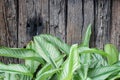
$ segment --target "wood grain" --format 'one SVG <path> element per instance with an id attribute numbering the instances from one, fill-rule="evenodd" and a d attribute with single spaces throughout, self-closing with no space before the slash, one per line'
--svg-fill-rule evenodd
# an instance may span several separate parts
<path id="1" fill-rule="evenodd" d="M 49 32 L 50 31 L 49 33 L 53 35 L 57 36 L 61 39 L 65 41 L 65 17 L 66 19 L 65 14 L 65 0 L 50 0 L 50 5 L 49 3 L 50 7 L 50 23 L 49 30 L 50 28 Z"/>
<path id="2" fill-rule="evenodd" d="M 81 33 L 83 25 L 83 8 L 82 10 L 83 7 L 82 0 L 68 0 L 68 10 L 67 14 L 68 12 L 67 17 L 67 43 L 71 44 L 74 43 L 80 43 L 81 41 L 82 36 L 80 35 L 83 33 Z"/>
<path id="3" fill-rule="evenodd" d="M 110 36 L 111 22 L 111 1 L 109 0 L 97 0 L 99 1 L 95 1 L 95 30 L 94 28 L 95 32 L 95 46 L 101 48 L 101 50 L 104 46 L 104 44 L 109 43 L 110 43 Z"/>
<path id="4" fill-rule="evenodd" d="M 27 38 L 26 33 L 26 27 L 27 23 L 26 25 L 27 21 L 27 15 L 26 4 L 26 0 L 19 0 L 18 5 L 19 5 L 18 10 L 18 27 L 17 25 L 18 29 L 18 47 L 24 47 L 26 43 L 26 38 L 27 40 L 26 36 Z"/>
<path id="5" fill-rule="evenodd" d="M 120 1 L 119 0 L 115 0 L 113 1 L 112 2 L 112 6 L 113 4 L 112 9 L 112 27 L 110 32 L 111 36 L 111 43 L 112 43 L 117 46 L 117 47 L 120 51 Z"/>

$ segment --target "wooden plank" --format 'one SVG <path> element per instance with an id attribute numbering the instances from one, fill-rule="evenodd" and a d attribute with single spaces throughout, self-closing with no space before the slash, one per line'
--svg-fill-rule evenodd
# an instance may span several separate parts
<path id="1" fill-rule="evenodd" d="M 18 47 L 22 47 L 26 45 L 26 43 L 27 43 L 31 40 L 33 36 L 43 33 L 44 32 L 45 34 L 47 30 L 46 30 L 48 23 L 48 0 L 23 0 L 21 3 L 21 0 L 20 1 L 19 6 L 22 6 L 18 8 L 20 8 L 19 11 L 21 15 L 18 16 L 21 17 L 19 21 L 20 22 L 18 23 L 23 25 L 19 25 L 19 38 L 22 38 L 20 39 L 19 40 L 19 44 L 20 46 Z M 22 35 L 25 34 L 24 36 Z M 22 34 L 21 32 L 22 30 Z"/>
<path id="2" fill-rule="evenodd" d="M 1 15 L 2 19 L 0 20 L 2 20 L 1 24 L 3 24 L 3 30 L 4 28 L 3 32 L 5 30 L 5 34 L 5 35 L 4 34 L 4 33 L 2 33 L 4 36 L 5 39 L 6 39 L 5 43 L 6 41 L 6 45 L 5 46 L 13 47 L 17 47 L 17 27 L 16 16 L 17 18 L 16 13 L 16 6 L 14 1 L 13 0 L 11 1 L 12 0 L 9 1 L 5 0 L 0 4 L 4 5 L 2 7 L 2 11 L 3 13 Z M 2 25 L 1 27 L 1 32 L 2 30 Z"/>
<path id="3" fill-rule="evenodd" d="M 27 18 L 27 22 L 26 22 L 26 36 L 27 38 L 26 39 L 27 42 L 29 42 L 32 38 L 35 35 L 37 34 L 37 25 L 38 25 L 38 19 L 39 17 L 38 17 L 38 13 L 37 12 L 39 12 L 40 15 L 40 8 L 38 10 L 36 10 L 37 7 L 36 4 L 39 4 L 39 8 L 41 5 L 40 5 L 40 2 L 38 2 L 38 0 L 35 1 L 35 0 L 26 0 L 26 10 L 27 10 L 26 17 Z M 36 12 L 36 11 L 38 11 Z"/>
<path id="4" fill-rule="evenodd" d="M 6 33 L 5 26 L 4 13 L 4 7 L 5 9 L 4 4 L 4 0 L 0 0 L 0 46 L 1 46 L 5 45 L 3 46 L 7 45 L 6 40 Z"/>
<path id="5" fill-rule="evenodd" d="M 67 17 L 67 43 L 72 44 L 73 43 L 77 43 L 81 42 L 81 40 L 82 36 L 81 38 L 82 33 L 81 33 L 83 25 L 83 11 L 82 0 L 68 0 L 68 10 L 67 14 L 68 12 Z"/>
<path id="6" fill-rule="evenodd" d="M 110 42 L 110 35 L 111 23 L 110 19 L 111 19 L 110 15 L 111 17 L 111 0 L 97 0 L 99 1 L 95 1 L 95 46 L 101 48 L 102 48 L 105 46 L 103 45 Z"/>
<path id="7" fill-rule="evenodd" d="M 18 11 L 19 9 L 18 13 L 19 11 L 18 18 L 18 47 L 22 47 L 26 45 L 26 39 L 27 41 L 26 37 L 27 39 L 26 32 L 26 28 L 27 18 L 26 14 L 27 16 L 26 2 L 26 0 L 19 0 L 18 3 L 19 7 Z"/>
<path id="8" fill-rule="evenodd" d="M 112 43 L 117 46 L 117 47 L 120 51 L 120 0 L 113 0 L 112 3 L 112 23 L 111 34 L 110 32 L 111 36 L 111 43 Z"/>
<path id="9" fill-rule="evenodd" d="M 13 47 L 17 47 L 17 23 L 16 18 L 17 20 L 16 10 L 16 6 L 15 1 L 11 0 L 7 1 L 9 0 L 3 0 L 5 1 L 4 5 L 5 3 L 5 12 L 6 16 L 5 14 L 6 18 L 6 23 L 4 24 L 6 24 L 7 38 L 7 43 L 8 45 L 6 46 Z"/>
<path id="10" fill-rule="evenodd" d="M 61 39 L 65 41 L 65 17 L 66 19 L 65 14 L 65 0 L 50 0 L 50 4 L 49 2 L 50 8 L 50 13 L 49 11 L 50 17 L 49 15 L 50 20 L 49 33 L 53 35 L 57 36 Z"/>
<path id="11" fill-rule="evenodd" d="M 0 20 L 0 24 L 3 26 L 0 26 L 0 34 L 1 32 L 0 37 L 0 42 L 1 44 L 0 45 L 10 47 L 17 47 L 17 23 L 16 18 L 17 20 L 16 9 L 16 2 L 13 0 L 1 0 L 0 3 L 0 7 L 1 9 L 0 10 L 3 12 L 0 12 L 0 18 L 1 16 Z M 0 61 L 4 62 L 5 63 L 17 63 L 18 61 L 18 59 L 8 58 L 1 57 Z"/>
<path id="12" fill-rule="evenodd" d="M 50 24 L 49 15 L 50 15 L 49 12 L 49 0 L 42 0 L 41 5 L 41 18 L 43 29 L 42 33 L 49 33 L 49 22 Z"/>

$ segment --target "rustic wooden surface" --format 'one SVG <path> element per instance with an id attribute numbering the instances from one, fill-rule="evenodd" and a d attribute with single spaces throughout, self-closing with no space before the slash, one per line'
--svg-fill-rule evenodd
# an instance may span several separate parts
<path id="1" fill-rule="evenodd" d="M 112 41 L 110 42 L 117 46 L 120 51 L 120 15 L 119 17 L 120 13 L 120 1 L 116 0 L 111 2 L 113 3 L 112 6 L 113 4 L 112 11 L 112 25 L 110 35 L 111 33 L 111 39 L 110 40 Z"/>
<path id="2" fill-rule="evenodd" d="M 92 25 L 92 37 L 90 43 L 91 47 L 95 47 L 96 46 L 100 48 L 103 48 L 104 44 L 108 43 L 112 43 L 117 46 L 117 47 L 120 51 L 120 4 L 120 0 L 0 0 L 0 46 L 17 47 L 25 47 L 26 44 L 31 40 L 33 36 L 43 33 L 49 33 L 58 37 L 63 40 L 69 44 L 78 43 L 80 43 L 83 38 L 84 33 L 87 28 L 87 26 L 90 22 Z M 7 59 L 3 57 L 0 58 L 1 62 L 10 63 L 16 63 L 20 62 L 19 60 L 15 59 Z"/>

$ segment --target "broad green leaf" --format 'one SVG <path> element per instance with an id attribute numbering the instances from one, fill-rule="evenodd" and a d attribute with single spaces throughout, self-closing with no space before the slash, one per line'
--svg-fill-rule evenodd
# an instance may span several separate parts
<path id="1" fill-rule="evenodd" d="M 33 77 L 26 75 L 21 74 L 23 73 L 19 74 L 21 73 L 18 74 L 14 72 L 9 72 L 11 73 L 7 72 L 3 72 L 3 74 L 1 78 L 0 79 L 1 80 L 31 80 L 32 78 Z"/>
<path id="2" fill-rule="evenodd" d="M 18 64 L 11 64 L 7 65 L 0 63 L 0 72 L 4 72 L 13 73 L 26 75 L 31 76 L 33 76 L 31 72 L 28 70 L 26 66 Z"/>
<path id="3" fill-rule="evenodd" d="M 37 53 L 39 53 L 40 56 L 47 62 L 52 64 L 55 68 L 58 67 L 56 63 L 55 64 L 55 59 L 59 57 L 60 56 L 60 52 L 59 51 L 55 46 L 48 42 L 42 37 L 41 36 L 37 36 L 35 37 L 34 38 L 35 46 Z"/>
<path id="4" fill-rule="evenodd" d="M 87 62 L 87 57 L 88 57 L 90 56 L 85 56 L 83 59 L 85 59 L 82 64 L 82 62 L 81 61 L 82 65 L 83 66 L 80 66 L 84 68 L 82 69 L 81 67 L 81 71 L 79 71 L 79 73 L 81 76 L 81 78 L 86 79 L 87 78 L 89 66 L 90 62 L 89 63 L 90 59 L 89 57 Z M 104 56 L 107 56 L 107 52 L 106 54 L 104 51 L 93 48 L 84 47 L 80 47 L 79 50 L 80 55 L 87 53 L 88 54 L 92 53 L 96 53 Z M 83 57 L 82 55 L 81 57 Z M 86 60 L 86 61 L 85 62 L 85 60 Z M 83 75 L 83 76 L 82 77 L 82 75 Z M 81 59 L 81 60 L 82 60 L 82 59 Z"/>
<path id="5" fill-rule="evenodd" d="M 62 68 L 63 68 L 63 69 L 60 74 L 59 80 L 72 80 L 73 76 L 73 74 L 78 67 L 80 66 L 79 61 L 78 47 L 78 45 L 76 44 L 71 47 L 69 57 L 68 57 L 66 62 L 65 63 Z"/>
<path id="6" fill-rule="evenodd" d="M 83 80 L 86 80 L 87 78 L 88 71 L 89 65 L 91 61 L 90 58 L 91 60 L 91 54 L 90 53 L 86 54 L 82 53 L 84 54 L 81 54 L 80 58 L 81 66 L 82 64 L 81 69 L 79 72 L 79 74 L 82 74 L 80 75 Z M 85 33 L 84 37 L 82 41 L 82 43 L 79 47 L 79 48 L 82 47 L 89 47 L 89 43 L 91 35 L 91 24 L 90 24 L 87 29 Z"/>
<path id="7" fill-rule="evenodd" d="M 47 64 L 41 68 L 38 72 L 36 76 L 37 78 L 40 74 L 41 75 L 46 72 L 52 70 L 53 68 L 51 64 Z M 54 61 L 58 64 L 56 65 L 59 65 L 60 67 L 61 63 L 60 63 L 64 56 L 65 55 L 60 55 L 62 56 L 58 56 L 60 57 Z"/>
<path id="8" fill-rule="evenodd" d="M 103 56 L 107 57 L 108 54 L 102 50 L 101 50 L 94 48 L 82 47 L 79 48 L 79 52 L 80 54 L 89 53 L 94 53 L 99 54 Z"/>
<path id="9" fill-rule="evenodd" d="M 5 47 L 3 48 L 4 47 L 0 48 L 0 56 L 11 57 L 17 58 L 24 59 L 32 60 L 41 61 L 38 54 L 34 54 L 36 53 L 34 51 L 30 49 L 18 48 L 9 48 Z"/>
<path id="10" fill-rule="evenodd" d="M 115 73 L 120 71 L 120 62 L 117 63 L 117 64 L 109 66 L 105 66 L 97 68 L 91 69 L 88 76 L 91 78 L 93 79 L 91 80 L 104 80 L 110 76 L 111 75 Z"/>
<path id="11" fill-rule="evenodd" d="M 92 54 L 91 57 L 92 55 L 91 59 L 91 63 L 89 67 L 90 68 L 97 68 L 103 66 L 107 66 L 108 65 L 106 59 L 99 54 Z"/>
<path id="12" fill-rule="evenodd" d="M 81 56 L 82 60 L 81 58 L 81 70 L 79 72 L 80 76 L 82 79 L 86 79 L 88 74 L 88 70 L 90 66 L 90 62 L 91 64 L 90 60 L 91 62 L 90 58 L 90 53 L 95 53 L 105 56 L 107 56 L 107 52 L 106 54 L 104 51 L 93 48 L 83 47 L 79 47 L 79 52 Z M 87 54 L 85 53 L 89 54 L 89 55 L 84 55 L 82 54 Z"/>
<path id="13" fill-rule="evenodd" d="M 86 80 L 87 78 L 89 65 L 87 64 L 81 64 L 81 66 L 79 70 L 77 70 L 78 73 L 81 79 L 82 80 Z"/>
<path id="14" fill-rule="evenodd" d="M 25 75 L 22 74 L 13 74 L 13 73 L 12 74 L 11 73 L 8 73 L 6 72 L 4 75 L 5 76 L 3 80 L 28 80 L 28 79 L 26 79 L 26 78 L 24 79 L 24 77 Z M 28 75 L 27 77 L 29 77 Z M 30 80 L 30 79 L 29 79 Z"/>
<path id="15" fill-rule="evenodd" d="M 30 71 L 34 73 L 38 67 L 41 63 L 44 64 L 45 63 L 43 59 L 40 57 L 39 57 L 41 61 L 39 62 L 32 60 L 25 60 L 25 65 L 27 65 L 29 67 Z M 29 43 L 26 48 L 27 49 L 33 49 L 35 52 L 35 46 L 34 42 L 33 41 L 29 42 Z M 34 54 L 34 55 L 38 54 L 36 51 Z"/>
<path id="16" fill-rule="evenodd" d="M 70 51 L 70 46 L 62 41 L 58 38 L 51 35 L 45 34 L 43 34 L 39 35 L 45 39 L 45 40 L 49 42 L 53 45 L 59 49 L 64 53 L 68 55 Z"/>
<path id="17" fill-rule="evenodd" d="M 40 75 L 39 74 L 35 80 L 45 80 L 52 76 L 54 74 L 61 70 L 62 69 L 54 69 L 47 71 Z"/>
<path id="18" fill-rule="evenodd" d="M 38 73 L 36 77 L 40 77 L 38 76 L 41 75 L 46 72 L 52 69 L 52 68 L 51 64 L 48 64 L 44 66 Z"/>
<path id="19" fill-rule="evenodd" d="M 105 52 L 108 54 L 107 58 L 108 62 L 110 65 L 118 61 L 119 55 L 119 53 L 115 46 L 111 44 L 106 44 L 104 48 Z"/>

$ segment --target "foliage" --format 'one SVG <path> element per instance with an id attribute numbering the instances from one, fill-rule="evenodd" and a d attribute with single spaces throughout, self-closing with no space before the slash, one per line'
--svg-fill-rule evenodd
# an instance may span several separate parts
<path id="1" fill-rule="evenodd" d="M 34 40 L 29 42 L 26 48 L 14 48 L 0 47 L 0 56 L 11 57 L 22 59 L 26 60 L 24 64 L 12 64 L 6 65 L 2 63 L 0 63 L 0 80 L 112 80 L 119 79 L 120 77 L 120 62 L 119 53 L 115 46 L 111 44 L 106 44 L 104 48 L 104 50 L 102 50 L 95 48 L 91 48 L 90 49 L 89 44 L 91 33 L 91 25 L 89 25 L 87 29 L 84 37 L 81 44 L 74 44 L 70 46 L 58 38 L 48 34 L 42 34 L 34 37 L 33 39 Z"/>

